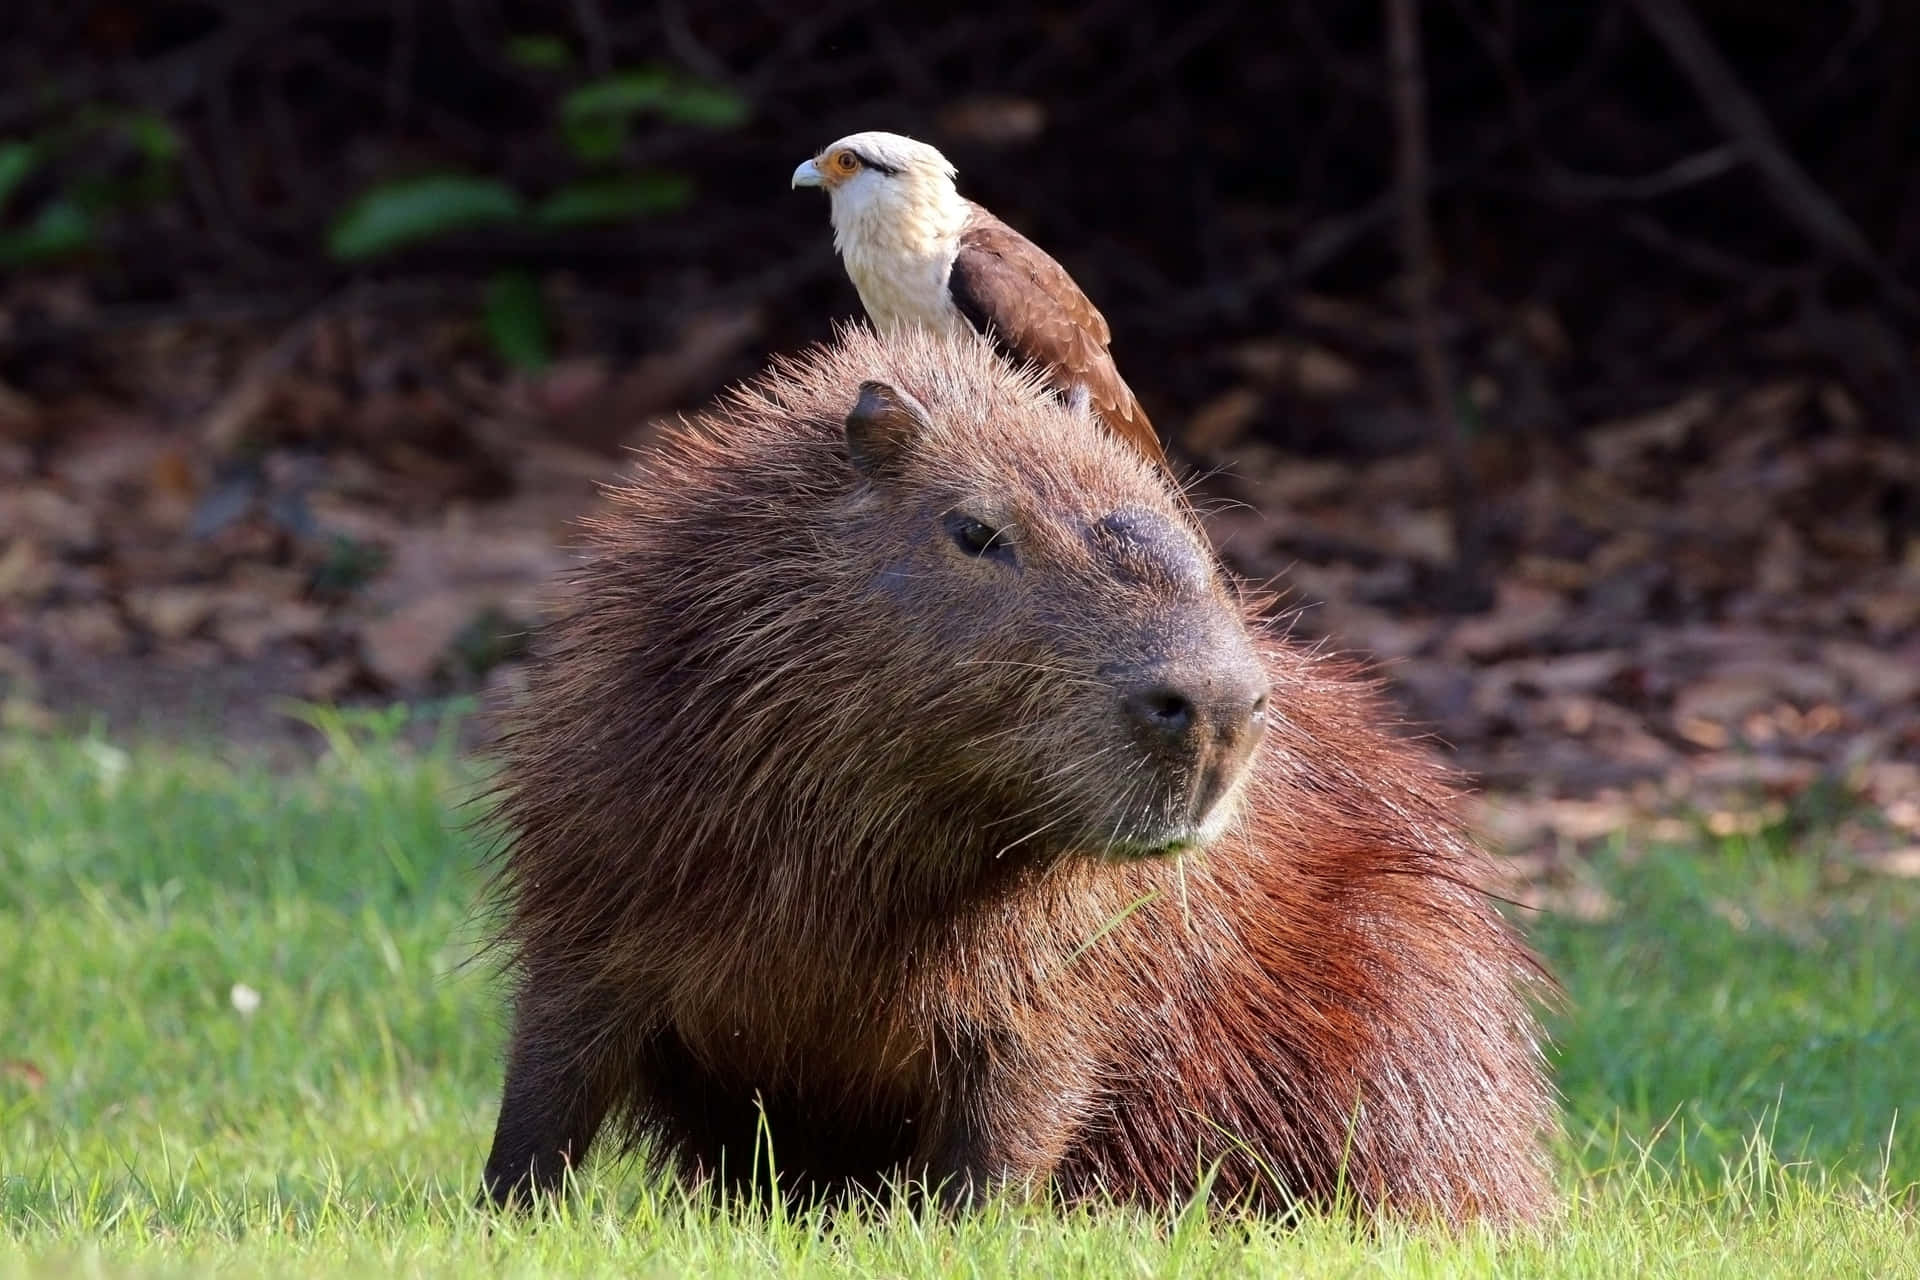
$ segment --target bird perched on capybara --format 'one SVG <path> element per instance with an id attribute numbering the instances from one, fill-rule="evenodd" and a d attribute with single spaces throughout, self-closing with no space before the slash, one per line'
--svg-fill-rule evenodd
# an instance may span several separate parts
<path id="1" fill-rule="evenodd" d="M 1483 870 L 1450 811 L 1446 779 L 1423 754 L 1380 729 L 1383 711 L 1344 665 L 1267 633 L 1154 465 L 974 337 L 847 331 L 666 436 L 590 527 L 592 552 L 508 722 L 499 813 L 508 836 L 497 886 L 516 989 L 506 1082 L 484 1190 L 502 1204 L 554 1187 L 606 1128 L 724 1186 L 768 1176 L 801 1195 L 907 1180 L 960 1203 L 1005 1184 L 1173 1206 L 1205 1185 L 1215 1202 L 1267 1209 L 1334 1203 L 1449 1221 L 1534 1218 L 1552 1199 L 1543 1144 L 1555 1121 L 1529 997 L 1534 962 L 1473 884 Z"/>
<path id="2" fill-rule="evenodd" d="M 1104 424 L 1164 467 L 1170 465 L 1154 428 L 1115 365 L 1108 322 L 1060 264 L 1013 228 L 958 192 L 952 162 L 929 144 L 897 134 L 870 130 L 841 138 L 794 170 L 792 186 L 823 189 L 829 196 L 835 243 L 871 321 L 882 332 L 915 328 L 944 332 L 979 331 L 1014 361 L 1031 362 L 1054 386 L 1096 414 Z"/>

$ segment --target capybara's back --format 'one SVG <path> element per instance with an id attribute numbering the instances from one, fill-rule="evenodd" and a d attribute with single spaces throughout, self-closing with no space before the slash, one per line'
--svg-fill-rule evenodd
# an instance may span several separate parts
<path id="1" fill-rule="evenodd" d="M 768 1173 L 796 1194 L 911 1179 L 957 1203 L 1007 1183 L 1173 1206 L 1205 1184 L 1216 1201 L 1269 1209 L 1334 1202 L 1443 1220 L 1533 1218 L 1551 1203 L 1543 1143 L 1555 1120 L 1529 1001 L 1533 961 L 1475 886 L 1484 870 L 1459 828 L 1438 766 L 1382 729 L 1383 709 L 1340 663 L 1286 644 L 1220 573 L 1186 507 L 1151 465 L 971 338 L 878 337 L 852 329 L 662 440 L 592 528 L 592 553 L 510 722 L 500 814 L 509 834 L 499 886 L 517 986 L 513 1043 L 485 1188 L 499 1202 L 552 1188 L 606 1126 L 723 1185 Z"/>

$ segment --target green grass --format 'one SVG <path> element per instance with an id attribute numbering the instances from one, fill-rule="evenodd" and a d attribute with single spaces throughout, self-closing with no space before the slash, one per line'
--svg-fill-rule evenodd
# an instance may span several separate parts
<path id="1" fill-rule="evenodd" d="M 1552 1018 L 1571 1134 L 1561 1160 L 1572 1205 L 1564 1222 L 1536 1236 L 1444 1238 L 1390 1226 L 1368 1234 L 1337 1220 L 1244 1226 L 1191 1212 L 1169 1227 L 1120 1211 L 1060 1216 L 1013 1206 L 946 1223 L 901 1209 L 802 1215 L 711 1210 L 634 1165 L 590 1170 L 582 1196 L 553 1222 L 496 1222 L 469 1209 L 499 1084 L 499 994 L 485 965 L 471 965 L 479 841 L 458 826 L 475 775 L 444 752 L 407 753 L 342 737 L 315 771 L 277 778 L 203 754 L 121 749 L 99 742 L 0 741 L 0 1274 L 503 1274 L 1218 1275 L 1920 1275 L 1920 1140 L 1910 1113 L 1920 1098 L 1920 889 L 1886 880 L 1822 889 L 1815 840 L 1790 854 L 1759 842 L 1657 851 L 1595 871 L 1620 908 L 1602 923 L 1536 919 L 1531 930 L 1570 990 L 1570 1009 Z M 236 983 L 260 993 L 255 1013 L 235 1008 Z"/>

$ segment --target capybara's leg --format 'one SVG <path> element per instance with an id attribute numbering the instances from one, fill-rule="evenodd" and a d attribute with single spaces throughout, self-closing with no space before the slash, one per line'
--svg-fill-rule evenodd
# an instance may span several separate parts
<path id="1" fill-rule="evenodd" d="M 550 1195 L 559 1189 L 567 1169 L 583 1162 L 607 1111 L 609 1099 L 598 1079 L 591 1040 L 576 1030 L 566 1035 L 528 1006 L 535 1001 L 523 993 L 508 1058 L 504 1089 L 492 1145 L 483 1174 L 483 1197 L 497 1207 L 528 1207 L 537 1195 Z"/>
<path id="2" fill-rule="evenodd" d="M 919 1152 L 920 1174 L 927 1188 L 948 1208 L 964 1210 L 1003 1187 L 1039 1190 L 1053 1174 L 1084 1123 L 1093 1072 L 1073 1054 L 1029 1052 L 999 1034 L 970 1040 L 956 1049 L 953 1062 L 942 1071 L 939 1095 Z"/>

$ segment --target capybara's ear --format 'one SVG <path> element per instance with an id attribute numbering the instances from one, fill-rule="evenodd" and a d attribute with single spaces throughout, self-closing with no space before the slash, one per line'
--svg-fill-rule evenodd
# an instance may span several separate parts
<path id="1" fill-rule="evenodd" d="M 853 464 L 863 474 L 873 478 L 894 471 L 929 425 L 927 411 L 912 395 L 883 381 L 867 380 L 860 385 L 858 397 L 845 422 L 845 434 Z"/>

